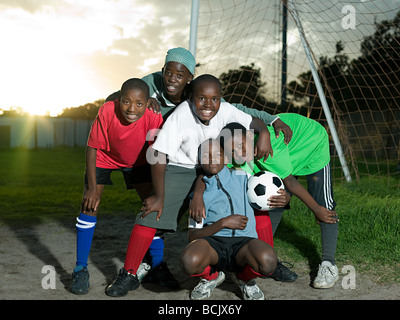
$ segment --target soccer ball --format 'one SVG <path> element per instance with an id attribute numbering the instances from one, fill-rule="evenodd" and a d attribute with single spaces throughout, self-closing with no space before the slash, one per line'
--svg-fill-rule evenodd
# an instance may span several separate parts
<path id="1" fill-rule="evenodd" d="M 282 180 L 275 174 L 271 172 L 265 171 L 261 171 L 256 174 L 252 176 L 248 179 L 247 194 L 249 202 L 252 207 L 257 210 L 264 211 L 270 210 L 268 203 L 269 197 L 273 195 L 280 195 L 276 192 L 280 189 L 285 189 Z"/>

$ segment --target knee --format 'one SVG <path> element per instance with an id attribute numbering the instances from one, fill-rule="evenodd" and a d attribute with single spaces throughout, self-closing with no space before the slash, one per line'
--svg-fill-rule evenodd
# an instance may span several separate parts
<path id="1" fill-rule="evenodd" d="M 201 272 L 203 270 L 199 270 L 201 269 L 200 263 L 201 265 L 201 259 L 198 255 L 194 253 L 189 250 L 184 250 L 181 255 L 180 263 L 182 271 L 188 276 L 197 274 Z"/>
<path id="2" fill-rule="evenodd" d="M 260 253 L 259 260 L 259 272 L 266 276 L 271 274 L 271 273 L 275 271 L 277 264 L 277 257 L 275 251 L 271 248 L 268 250 L 264 250 L 261 255 Z"/>

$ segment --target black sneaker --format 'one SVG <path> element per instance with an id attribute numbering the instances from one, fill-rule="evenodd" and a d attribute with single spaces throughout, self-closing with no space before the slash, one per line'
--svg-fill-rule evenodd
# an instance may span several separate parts
<path id="1" fill-rule="evenodd" d="M 275 270 L 269 277 L 272 278 L 277 281 L 287 282 L 291 282 L 295 281 L 298 277 L 298 275 L 294 272 L 289 269 L 289 268 L 293 268 L 293 265 L 287 262 L 282 262 L 278 261 L 277 266 Z"/>
<path id="2" fill-rule="evenodd" d="M 161 286 L 169 288 L 174 290 L 179 289 L 179 283 L 174 277 L 170 271 L 165 261 L 162 261 L 160 265 L 154 268 L 152 268 L 146 278 L 146 282 L 155 283 Z"/>
<path id="3" fill-rule="evenodd" d="M 114 281 L 113 283 L 106 287 L 105 293 L 109 296 L 114 297 L 120 297 L 125 296 L 128 292 L 136 289 L 139 287 L 140 283 L 137 276 L 135 275 L 129 274 L 128 271 L 123 268 L 121 268 L 117 277 Z"/>
<path id="4" fill-rule="evenodd" d="M 72 282 L 70 286 L 70 292 L 79 295 L 87 294 L 89 290 L 89 273 L 87 269 L 87 268 L 81 266 L 81 268 L 75 268 L 72 274 Z"/>

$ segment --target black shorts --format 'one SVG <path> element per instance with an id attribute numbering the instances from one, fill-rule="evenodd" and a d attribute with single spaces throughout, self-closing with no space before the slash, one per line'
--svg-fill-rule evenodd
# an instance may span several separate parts
<path id="1" fill-rule="evenodd" d="M 336 206 L 336 203 L 333 196 L 333 189 L 331 175 L 331 168 L 329 162 L 325 167 L 314 173 L 310 174 L 306 176 L 307 179 L 308 191 L 314 200 L 320 205 L 330 210 L 334 210 Z M 289 204 L 284 208 L 277 208 L 270 211 L 270 213 L 281 212 L 285 209 L 291 209 Z M 299 175 L 294 177 L 298 180 Z M 288 191 L 287 191 L 290 195 L 294 195 Z"/>
<path id="2" fill-rule="evenodd" d="M 315 201 L 320 205 L 330 210 L 334 210 L 336 206 L 336 202 L 334 200 L 333 195 L 333 191 L 331 175 L 331 168 L 329 162 L 325 167 L 318 171 L 312 174 L 307 175 L 308 191 Z"/>
<path id="3" fill-rule="evenodd" d="M 151 178 L 150 165 L 146 164 L 141 166 L 129 168 L 111 169 L 102 168 L 96 167 L 96 181 L 98 185 L 113 185 L 111 178 L 111 173 L 114 171 L 120 171 L 122 172 L 127 189 L 134 189 L 134 185 L 142 183 L 151 183 Z M 88 184 L 86 171 L 84 176 L 85 180 L 85 185 Z"/>
<path id="4" fill-rule="evenodd" d="M 211 273 L 214 273 L 216 271 L 239 272 L 243 269 L 243 266 L 239 266 L 236 262 L 236 256 L 240 249 L 249 242 L 255 238 L 248 237 L 232 237 L 210 236 L 201 238 L 206 240 L 210 245 L 218 254 L 218 262 L 215 266 L 211 266 Z"/>

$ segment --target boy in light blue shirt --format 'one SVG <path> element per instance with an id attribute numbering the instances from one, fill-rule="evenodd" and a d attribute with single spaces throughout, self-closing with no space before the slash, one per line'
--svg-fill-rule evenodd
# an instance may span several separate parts
<path id="1" fill-rule="evenodd" d="M 256 285 L 254 278 L 271 274 L 276 268 L 277 259 L 273 248 L 265 242 L 258 239 L 255 224 L 254 210 L 249 204 L 246 193 L 248 177 L 244 171 L 230 171 L 225 165 L 224 153 L 218 141 L 214 139 L 209 139 L 202 143 L 199 149 L 199 158 L 201 166 L 207 176 L 203 177 L 206 187 L 203 197 L 207 216 L 199 223 L 191 219 L 189 227 L 189 243 L 183 251 L 181 257 L 181 268 L 188 276 L 196 276 L 201 278 L 199 285 L 195 287 L 190 296 L 192 300 L 197 300 L 209 298 L 215 287 L 224 281 L 226 271 L 235 273 L 240 288 L 245 300 L 264 300 L 264 294 Z"/>

